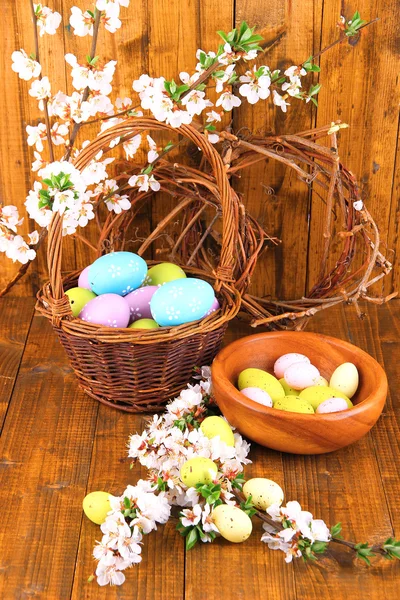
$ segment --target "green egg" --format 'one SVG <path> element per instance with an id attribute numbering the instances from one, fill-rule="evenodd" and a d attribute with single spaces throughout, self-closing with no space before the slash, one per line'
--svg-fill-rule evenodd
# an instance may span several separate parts
<path id="1" fill-rule="evenodd" d="M 156 321 L 152 319 L 143 318 L 145 319 L 140 319 L 130 324 L 128 328 L 135 329 L 153 329 L 161 327 L 156 322 Z"/>
<path id="2" fill-rule="evenodd" d="M 313 414 L 314 410 L 312 406 L 306 401 L 297 396 L 292 395 L 288 395 L 274 403 L 274 408 L 280 410 L 291 412 L 301 413 L 308 414 Z"/>
<path id="3" fill-rule="evenodd" d="M 203 433 L 207 438 L 211 439 L 219 435 L 221 441 L 225 442 L 229 446 L 234 446 L 235 444 L 234 436 L 232 430 L 227 422 L 222 418 L 218 416 L 211 416 L 204 419 L 204 420 L 201 424 L 200 428 Z"/>
<path id="4" fill-rule="evenodd" d="M 248 368 L 241 372 L 238 379 L 238 386 L 239 390 L 249 387 L 257 387 L 262 389 L 269 394 L 273 402 L 282 398 L 285 396 L 285 392 L 280 382 L 274 376 L 263 370 L 255 368 Z"/>
<path id="5" fill-rule="evenodd" d="M 186 275 L 182 268 L 175 264 L 166 262 L 167 263 L 161 263 L 150 268 L 148 271 L 143 285 L 150 286 L 160 286 L 170 281 L 186 278 Z"/>
<path id="6" fill-rule="evenodd" d="M 280 378 L 282 379 L 279 379 L 279 382 L 282 386 L 284 390 L 286 396 L 293 395 L 293 396 L 297 396 L 299 390 L 297 390 L 289 386 L 286 382 L 284 378 Z"/>
<path id="7" fill-rule="evenodd" d="M 198 484 L 210 484 L 214 479 L 218 470 L 217 465 L 210 459 L 203 457 L 195 457 L 186 461 L 182 466 L 180 470 L 181 481 L 188 487 L 194 487 Z"/>
<path id="8" fill-rule="evenodd" d="M 335 397 L 343 398 L 346 402 L 350 409 L 353 405 L 349 398 L 342 392 L 331 387 L 327 386 L 316 386 L 312 386 L 305 389 L 300 392 L 299 397 L 303 400 L 309 403 L 315 410 L 321 403 L 330 398 Z"/>
<path id="9" fill-rule="evenodd" d="M 75 287 L 66 291 L 65 294 L 68 296 L 71 308 L 72 313 L 74 317 L 78 317 L 78 316 L 84 307 L 88 302 L 96 297 L 95 293 L 85 288 Z"/>

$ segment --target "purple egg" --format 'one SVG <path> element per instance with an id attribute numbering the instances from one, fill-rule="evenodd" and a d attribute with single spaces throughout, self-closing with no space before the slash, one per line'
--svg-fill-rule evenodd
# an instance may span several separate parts
<path id="1" fill-rule="evenodd" d="M 116 294 L 110 293 L 100 295 L 87 303 L 79 314 L 79 318 L 87 322 L 116 328 L 126 328 L 129 322 L 130 312 L 129 307 L 124 298 Z"/>
<path id="2" fill-rule="evenodd" d="M 220 309 L 220 305 L 218 300 L 215 296 L 213 303 L 211 307 L 207 312 L 205 316 L 209 316 L 212 313 Z"/>
<path id="3" fill-rule="evenodd" d="M 125 302 L 128 304 L 130 311 L 130 317 L 129 324 L 130 324 L 137 320 L 145 318 L 148 319 L 153 319 L 150 309 L 150 301 L 153 295 L 157 290 L 159 286 L 147 286 L 133 291 L 124 297 Z"/>
<path id="4" fill-rule="evenodd" d="M 78 287 L 83 288 L 90 290 L 92 290 L 91 289 L 88 277 L 89 269 L 91 265 L 89 265 L 83 270 L 79 276 L 78 283 Z"/>

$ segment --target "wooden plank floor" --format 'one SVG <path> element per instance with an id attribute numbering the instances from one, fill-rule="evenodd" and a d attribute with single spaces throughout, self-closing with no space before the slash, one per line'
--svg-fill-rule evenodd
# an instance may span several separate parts
<path id="1" fill-rule="evenodd" d="M 134 483 L 140 475 L 140 466 L 130 470 L 125 454 L 128 435 L 142 429 L 143 417 L 121 413 L 98 404 L 80 392 L 62 349 L 45 318 L 33 314 L 33 299 L 5 299 L 0 300 L 0 422 L 2 426 L 0 460 L 0 600 L 37 598 L 55 600 L 73 599 L 208 600 L 224 597 L 239 600 L 347 599 L 390 600 L 399 599 L 400 563 L 379 560 L 370 568 L 356 561 L 344 550 L 335 550 L 317 564 L 286 564 L 281 553 L 271 551 L 259 541 L 259 530 L 244 544 L 236 546 L 220 540 L 211 545 L 200 545 L 188 553 L 171 523 L 148 536 L 143 547 L 143 563 L 127 572 L 127 582 L 120 588 L 102 588 L 86 582 L 94 566 L 91 551 L 95 539 L 99 539 L 99 528 L 82 516 L 81 503 L 86 492 L 101 489 L 118 495 L 128 483 Z M 341 520 L 345 536 L 353 540 L 376 542 L 393 535 L 400 537 L 400 401 L 398 395 L 400 384 L 400 300 L 384 307 L 368 306 L 368 319 L 360 323 L 351 308 L 331 310 L 316 317 L 309 329 L 348 339 L 375 356 L 387 372 L 391 391 L 383 415 L 370 434 L 353 446 L 331 454 L 312 457 L 287 455 L 253 445 L 251 457 L 254 462 L 245 473 L 269 477 L 282 484 L 288 499 L 297 499 L 308 509 L 331 524 Z M 227 335 L 227 341 L 254 331 L 235 322 Z"/>

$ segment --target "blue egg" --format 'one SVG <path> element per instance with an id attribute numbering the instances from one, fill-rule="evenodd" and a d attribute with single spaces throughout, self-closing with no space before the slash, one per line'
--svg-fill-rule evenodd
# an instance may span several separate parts
<path id="1" fill-rule="evenodd" d="M 98 295 L 108 293 L 112 293 L 124 296 L 141 286 L 147 274 L 147 265 L 143 258 L 134 253 L 121 251 L 104 255 L 96 260 L 90 267 L 88 278 L 91 289 Z"/>
<path id="2" fill-rule="evenodd" d="M 166 283 L 157 290 L 152 297 L 150 303 L 150 309 L 154 320 L 161 326 L 170 326 L 183 324 L 203 318 L 211 307 L 214 301 L 214 291 L 211 285 L 203 280 L 195 278 L 188 278 L 171 281 Z"/>

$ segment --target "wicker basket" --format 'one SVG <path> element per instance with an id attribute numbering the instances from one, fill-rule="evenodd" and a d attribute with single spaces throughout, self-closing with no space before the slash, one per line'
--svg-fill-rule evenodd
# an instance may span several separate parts
<path id="1" fill-rule="evenodd" d="M 209 365 L 219 348 L 228 323 L 239 311 L 242 293 L 246 287 L 264 241 L 264 231 L 245 214 L 237 196 L 230 187 L 223 162 L 213 146 L 191 126 L 173 129 L 152 119 L 127 119 L 106 131 L 84 149 L 75 161 L 75 166 L 82 170 L 100 150 L 109 151 L 110 141 L 119 136 L 122 143 L 145 131 L 166 131 L 184 136 L 199 148 L 209 165 L 209 173 L 160 161 L 156 175 L 165 191 L 169 183 L 179 189 L 183 200 L 179 205 L 186 216 L 182 220 L 182 231 L 171 253 L 176 263 L 184 267 L 188 275 L 203 278 L 212 284 L 222 308 L 202 320 L 174 327 L 143 331 L 131 329 L 114 329 L 88 323 L 73 317 L 64 290 L 76 285 L 79 271 L 62 277 L 61 269 L 62 247 L 62 217 L 55 213 L 49 228 L 47 258 L 50 281 L 39 291 L 37 309 L 50 320 L 64 347 L 81 386 L 87 394 L 105 404 L 129 412 L 157 411 L 167 400 L 177 394 L 191 378 L 194 366 Z M 101 233 L 97 254 L 127 248 L 125 232 L 128 228 L 127 218 L 132 220 L 138 203 L 154 196 L 130 190 L 132 205 L 131 210 L 116 216 Z M 220 230 L 213 234 L 213 228 L 193 216 L 202 214 L 202 203 L 216 208 L 221 222 Z M 176 218 L 177 208 L 159 223 L 137 252 L 142 254 L 164 226 Z M 219 255 L 214 264 L 206 250 L 206 240 L 210 237 L 219 240 Z M 164 175 L 174 169 L 174 178 Z M 193 209 L 187 218 L 188 206 Z M 193 233 L 196 237 L 193 251 Z M 186 184 L 181 173 L 186 174 Z M 192 246 L 187 242 L 191 238 Z"/>

